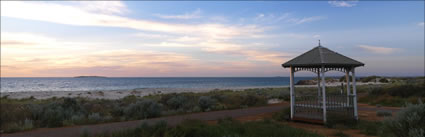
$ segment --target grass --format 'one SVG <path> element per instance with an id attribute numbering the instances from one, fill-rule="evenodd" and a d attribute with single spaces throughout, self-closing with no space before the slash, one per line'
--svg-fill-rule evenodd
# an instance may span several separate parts
<path id="1" fill-rule="evenodd" d="M 261 121 L 253 122 L 241 123 L 232 119 L 224 119 L 215 124 L 208 124 L 202 121 L 194 120 L 187 120 L 179 125 L 173 127 L 167 126 L 165 122 L 161 122 L 151 126 L 144 124 L 137 128 L 128 130 L 115 132 L 111 133 L 104 133 L 99 135 L 95 135 L 92 137 L 279 137 L 320 137 L 322 136 L 315 133 L 312 133 L 304 130 L 295 128 L 279 123 L 271 121 Z"/>

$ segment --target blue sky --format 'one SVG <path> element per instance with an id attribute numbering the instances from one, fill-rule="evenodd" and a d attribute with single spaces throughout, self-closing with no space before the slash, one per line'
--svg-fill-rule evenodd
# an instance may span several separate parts
<path id="1" fill-rule="evenodd" d="M 288 70 L 281 68 L 280 64 L 318 45 L 318 38 L 322 41 L 321 45 L 362 62 L 367 65 L 358 69 L 358 75 L 415 76 L 424 76 L 424 1 L 300 1 L 276 1 L 254 2 L 192 1 L 186 2 L 148 1 L 78 2 L 9 2 L 1 1 L 1 76 L 73 76 L 77 75 L 136 76 L 288 76 Z M 298 76 L 308 76 L 313 74 L 302 72 Z M 337 72 L 330 75 L 342 75 Z"/>

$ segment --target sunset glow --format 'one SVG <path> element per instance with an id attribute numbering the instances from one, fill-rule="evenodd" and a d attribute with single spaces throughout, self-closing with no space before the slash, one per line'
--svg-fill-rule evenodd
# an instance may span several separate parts
<path id="1" fill-rule="evenodd" d="M 203 76 L 288 76 L 287 70 L 279 66 L 284 62 L 318 45 L 317 39 L 321 39 L 324 46 L 363 62 L 367 65 L 359 69 L 359 75 L 420 76 L 424 76 L 424 1 L 392 2 L 377 2 L 361 1 L 353 3 L 336 3 L 324 1 L 314 2 L 281 2 L 277 1 L 269 2 L 139 2 L 132 1 L 122 2 L 117 1 L 109 2 L 33 2 L 1 1 L 1 77 L 69 77 L 81 75 L 94 75 L 120 77 L 162 77 Z"/>

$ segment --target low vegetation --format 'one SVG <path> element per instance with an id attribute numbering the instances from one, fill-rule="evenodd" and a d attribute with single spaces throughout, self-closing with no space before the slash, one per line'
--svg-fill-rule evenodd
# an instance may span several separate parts
<path id="1" fill-rule="evenodd" d="M 392 78 L 393 83 L 389 84 L 381 85 L 359 86 L 358 93 L 365 93 L 361 96 L 359 96 L 359 103 L 367 103 L 371 105 L 374 105 L 400 107 L 404 106 L 409 103 L 412 104 L 425 101 L 425 77 L 420 77 L 418 78 L 408 78 L 410 79 L 402 78 Z"/>
<path id="2" fill-rule="evenodd" d="M 362 120 L 351 122 L 344 121 L 339 117 L 331 117 L 338 120 L 328 120 L 327 126 L 331 128 L 350 129 L 358 129 L 361 133 L 372 136 L 391 137 L 425 137 L 425 104 L 421 103 L 417 104 L 410 104 L 397 113 L 395 117 L 387 117 L 383 122 L 377 121 L 366 121 Z"/>
<path id="3" fill-rule="evenodd" d="M 266 105 L 269 99 L 289 99 L 288 89 L 269 89 L 249 89 L 242 92 L 227 90 L 216 90 L 206 93 L 179 93 L 152 95 L 143 97 L 131 96 L 116 100 L 78 98 L 54 98 L 39 100 L 33 98 L 19 99 L 10 99 L 6 97 L 1 98 L 1 109 L 6 111 L 2 111 L 0 120 L 1 132 L 6 133 L 28 130 L 41 127 L 55 127 L 90 124 L 109 122 L 144 119 L 168 115 L 172 115 L 198 112 L 241 108 Z"/>
<path id="4" fill-rule="evenodd" d="M 150 126 L 146 124 L 142 124 L 140 127 L 133 129 L 111 133 L 106 133 L 98 135 L 91 135 L 94 137 L 241 137 L 239 136 L 248 137 L 314 137 L 321 137 L 321 135 L 305 131 L 305 130 L 295 128 L 275 122 L 269 120 L 253 122 L 242 123 L 234 120 L 230 118 L 219 120 L 217 124 L 207 124 L 206 122 L 195 120 L 187 120 L 180 124 L 174 127 L 169 126 L 164 122 L 160 122 L 155 125 Z M 81 136 L 88 136 L 86 134 Z"/>
<path id="5" fill-rule="evenodd" d="M 1 98 L 0 103 L 2 111 L 0 114 L 0 133 L 8 133 L 33 129 L 43 127 L 56 127 L 78 125 L 134 120 L 150 118 L 162 116 L 230 109 L 234 109 L 266 105 L 269 99 L 277 99 L 289 101 L 289 88 L 266 88 L 262 89 L 247 89 L 243 91 L 223 90 L 215 90 L 204 93 L 182 93 L 158 94 L 141 97 L 135 96 L 128 96 L 124 98 L 116 100 L 80 98 L 54 98 L 39 100 L 32 97 L 24 99 L 11 99 L 6 96 Z M 359 102 L 373 105 L 384 106 L 404 106 L 408 103 L 413 104 L 421 104 L 417 102 L 425 102 L 425 94 L 424 77 L 418 78 L 387 78 L 391 84 L 379 85 L 366 85 L 358 86 Z M 317 87 L 307 88 L 296 88 L 297 94 L 315 94 L 317 91 Z M 276 120 L 283 121 L 289 118 L 289 110 L 284 110 L 274 115 Z M 330 94 L 339 93 L 341 87 L 327 87 L 326 91 Z M 388 112 L 378 112 L 378 116 L 389 116 Z M 330 127 L 334 127 L 331 123 Z M 411 131 L 412 133 L 417 131 Z"/>

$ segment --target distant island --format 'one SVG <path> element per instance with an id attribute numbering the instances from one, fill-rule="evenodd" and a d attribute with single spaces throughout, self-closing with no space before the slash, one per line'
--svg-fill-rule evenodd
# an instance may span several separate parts
<path id="1" fill-rule="evenodd" d="M 106 78 L 108 77 L 102 76 L 76 76 L 73 78 Z"/>

